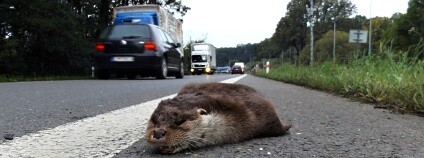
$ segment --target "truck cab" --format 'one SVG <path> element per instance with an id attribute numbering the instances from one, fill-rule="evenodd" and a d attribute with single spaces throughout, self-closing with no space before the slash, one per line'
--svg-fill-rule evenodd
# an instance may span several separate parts
<path id="1" fill-rule="evenodd" d="M 199 74 L 199 75 L 203 73 L 213 73 L 211 69 L 211 65 L 209 63 L 211 62 L 212 58 L 212 57 L 208 52 L 204 51 L 193 51 L 192 54 L 192 58 L 191 63 L 192 61 L 192 67 L 191 72 L 194 74 Z"/>
<path id="2" fill-rule="evenodd" d="M 204 73 L 209 74 L 214 74 L 214 73 L 216 69 L 216 55 L 215 48 L 213 45 L 206 43 L 199 43 L 197 44 L 193 44 L 192 46 L 191 59 L 191 73 L 199 75 Z"/>

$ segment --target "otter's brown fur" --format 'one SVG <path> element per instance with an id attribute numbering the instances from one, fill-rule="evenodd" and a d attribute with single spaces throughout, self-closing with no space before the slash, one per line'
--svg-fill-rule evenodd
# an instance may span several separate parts
<path id="1" fill-rule="evenodd" d="M 188 148 L 196 148 L 211 145 L 237 142 L 250 139 L 257 137 L 267 137 L 280 136 L 286 133 L 292 125 L 283 125 L 279 119 L 272 103 L 268 101 L 265 97 L 252 88 L 244 85 L 236 84 L 212 83 L 205 84 L 191 84 L 186 86 L 181 89 L 177 96 L 171 99 L 161 101 L 153 113 L 148 123 L 146 133 L 146 140 L 150 143 L 160 147 L 161 153 L 175 153 Z"/>

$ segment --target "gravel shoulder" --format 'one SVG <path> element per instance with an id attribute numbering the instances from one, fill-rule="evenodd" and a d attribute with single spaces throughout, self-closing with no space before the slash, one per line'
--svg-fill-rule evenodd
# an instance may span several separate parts
<path id="1" fill-rule="evenodd" d="M 145 140 L 140 140 L 124 151 L 115 156 L 116 157 L 192 157 L 424 157 L 424 118 L 418 116 L 397 114 L 381 109 L 374 109 L 373 105 L 352 101 L 348 99 L 322 92 L 249 75 L 236 83 L 248 85 L 258 90 L 274 103 L 281 119 L 285 122 L 289 122 L 294 125 L 290 130 L 290 134 L 280 137 L 264 138 L 255 139 L 234 144 L 227 144 L 218 146 L 214 146 L 180 153 L 173 155 L 161 155 L 152 147 L 147 144 Z"/>

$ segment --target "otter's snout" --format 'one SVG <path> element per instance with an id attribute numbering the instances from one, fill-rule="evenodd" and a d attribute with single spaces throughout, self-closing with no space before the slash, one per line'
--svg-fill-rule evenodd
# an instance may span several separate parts
<path id="1" fill-rule="evenodd" d="M 153 137 L 157 139 L 160 139 L 164 137 L 166 133 L 166 131 L 162 129 L 155 129 L 153 132 Z"/>

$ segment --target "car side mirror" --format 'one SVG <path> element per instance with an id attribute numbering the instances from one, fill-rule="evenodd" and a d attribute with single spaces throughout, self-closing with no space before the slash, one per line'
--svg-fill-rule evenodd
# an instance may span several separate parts
<path id="1" fill-rule="evenodd" d="M 181 43 L 176 43 L 175 46 L 177 48 L 181 47 Z"/>

